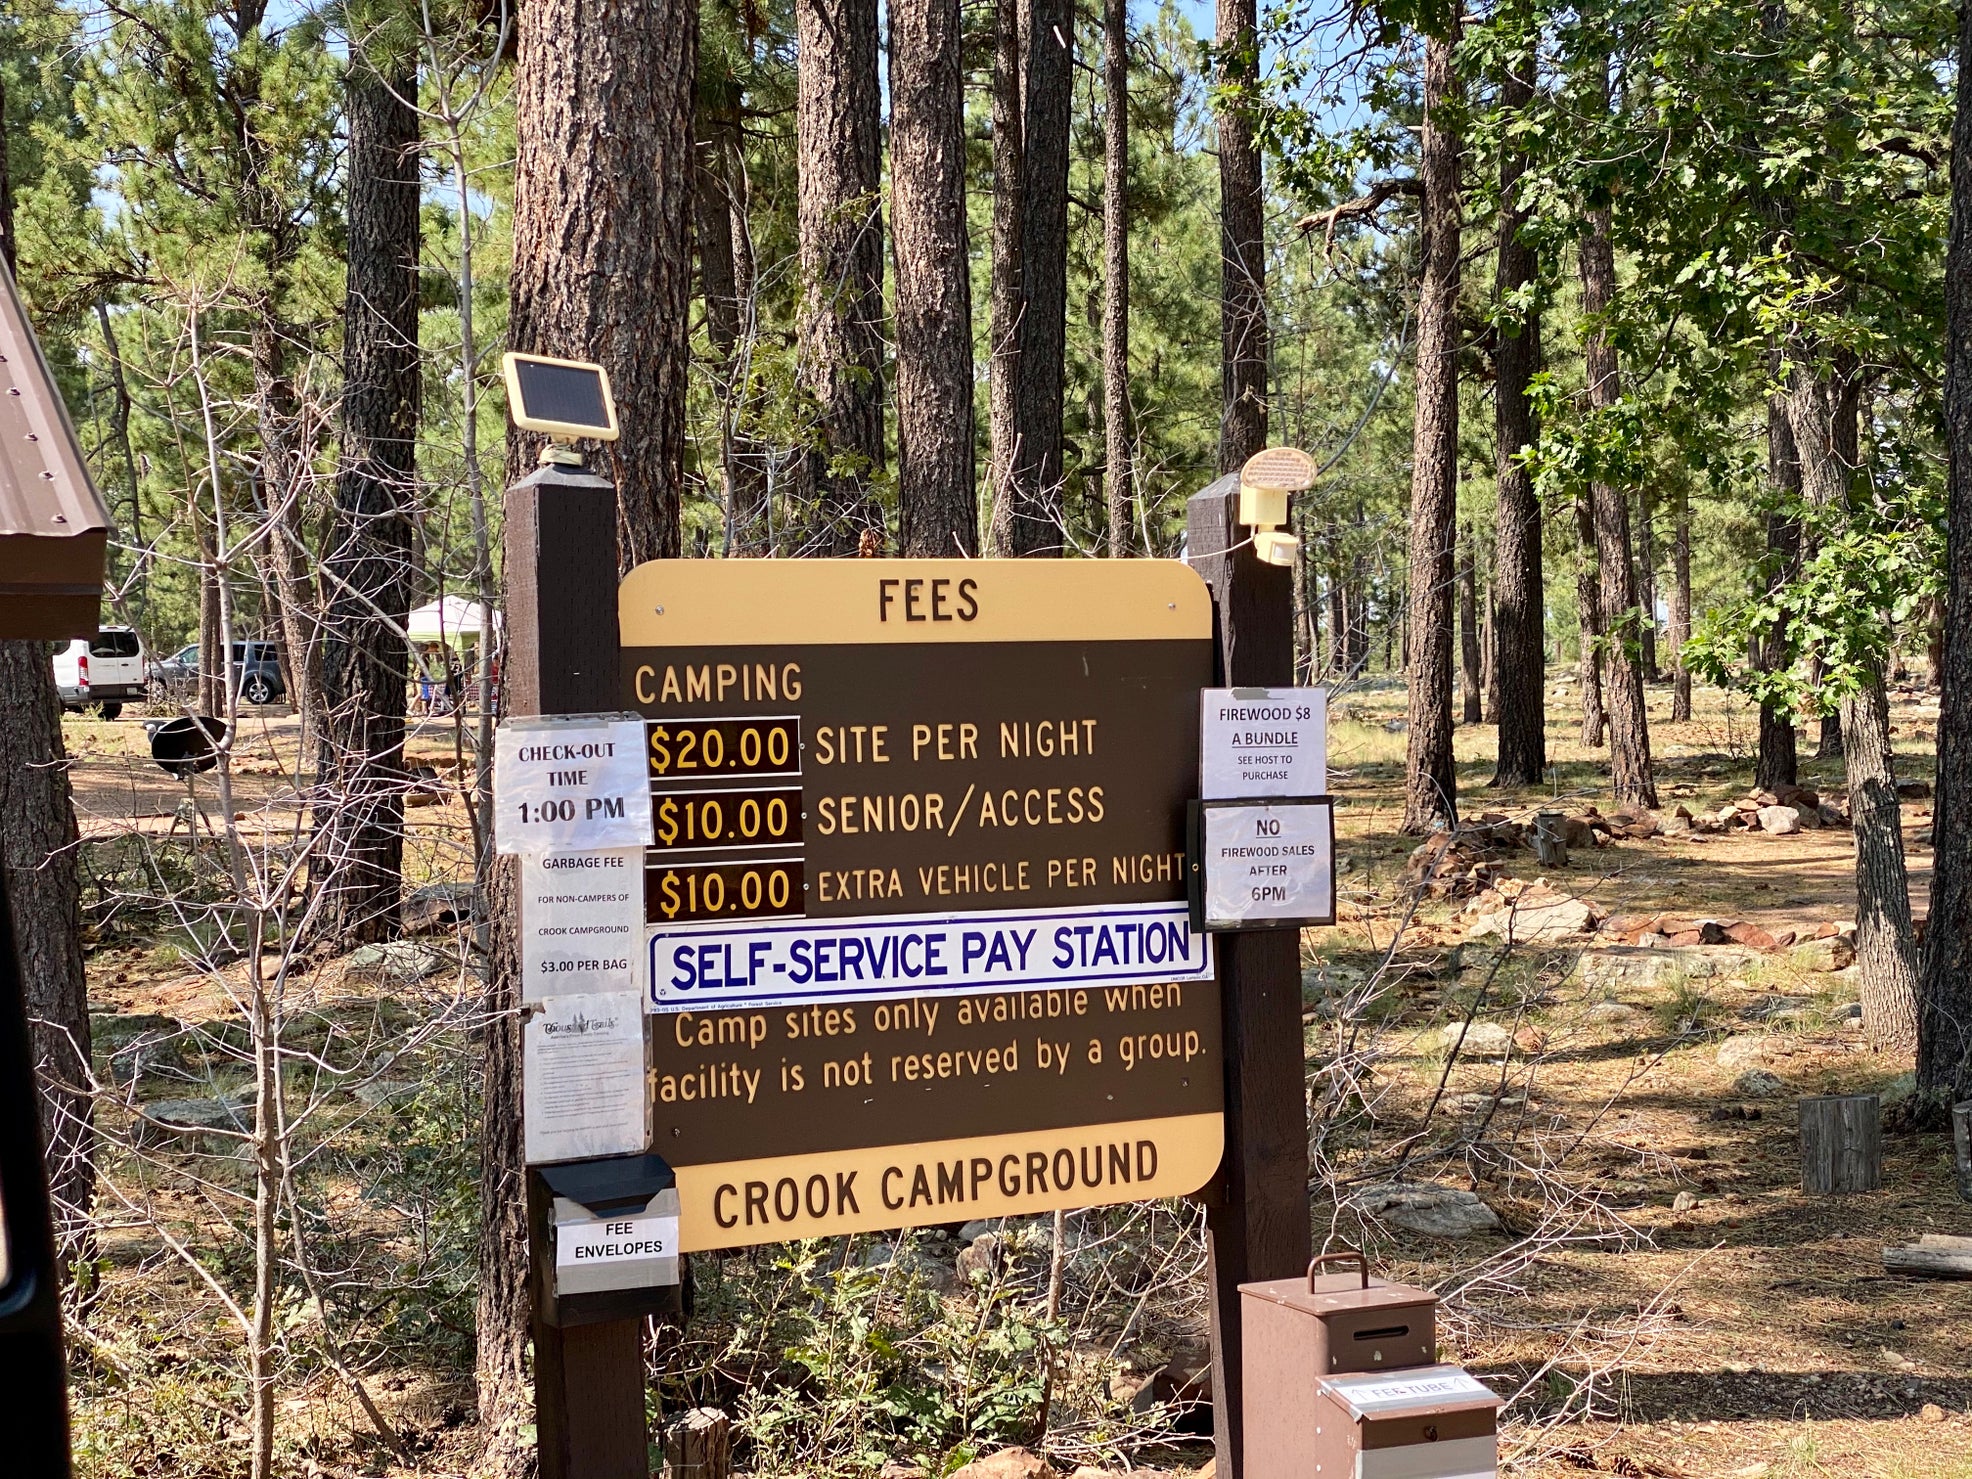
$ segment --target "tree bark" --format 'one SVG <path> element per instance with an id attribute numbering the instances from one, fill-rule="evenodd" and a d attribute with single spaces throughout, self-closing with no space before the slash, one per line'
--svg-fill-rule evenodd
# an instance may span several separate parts
<path id="1" fill-rule="evenodd" d="M 1267 444 L 1268 331 L 1265 291 L 1264 191 L 1261 159 L 1251 122 L 1249 92 L 1256 86 L 1258 69 L 1256 0 L 1217 0 L 1216 33 L 1222 70 L 1217 125 L 1222 234 L 1221 363 L 1222 397 L 1219 472 L 1234 472 Z"/>
<path id="2" fill-rule="evenodd" d="M 1881 664 L 1873 665 L 1858 688 L 1841 699 L 1839 715 L 1855 845 L 1856 953 L 1865 1032 L 1876 1047 L 1914 1053 L 1917 1042 L 1917 959 Z M 1799 362 L 1793 368 L 1786 408 L 1799 459 L 1802 493 L 1818 509 L 1846 505 L 1855 464 L 1854 397 L 1845 393 L 1833 374 Z"/>
<path id="3" fill-rule="evenodd" d="M 991 110 L 993 185 L 990 253 L 989 364 L 990 505 L 993 511 L 991 542 L 994 553 L 1007 554 L 1014 495 L 1014 468 L 1018 452 L 1017 395 L 1020 326 L 1022 315 L 1021 263 L 1023 150 L 1022 51 L 1024 0 L 995 0 Z"/>
<path id="4" fill-rule="evenodd" d="M 1923 951 L 1917 1060 L 1917 1092 L 1939 1110 L 1972 1097 L 1972 6 L 1959 14 L 1956 108 L 1952 131 L 1951 210 L 1945 284 L 1947 319 L 1945 425 L 1947 458 L 1946 589 L 1934 815 L 1934 868 Z"/>
<path id="5" fill-rule="evenodd" d="M 1586 495 L 1576 497 L 1574 508 L 1577 542 L 1576 594 L 1578 609 L 1578 679 L 1582 714 L 1581 739 L 1584 746 L 1599 747 L 1606 743 L 1606 717 L 1603 688 L 1603 637 L 1595 528 L 1591 498 Z"/>
<path id="6" fill-rule="evenodd" d="M 974 556 L 979 550 L 973 459 L 974 432 L 970 268 L 966 227 L 963 34 L 960 0 L 889 0 L 891 198 L 894 259 L 899 512 L 902 552 L 907 556 Z"/>
<path id="7" fill-rule="evenodd" d="M 312 476 L 300 403 L 290 372 L 288 349 L 293 330 L 279 319 L 279 294 L 270 287 L 260 297 L 250 335 L 250 356 L 261 460 L 254 484 L 268 531 L 255 548 L 262 572 L 276 596 L 273 624 L 279 629 L 287 699 L 298 711 L 304 743 L 320 734 L 321 705 L 320 594 L 311 576 L 307 532 Z M 270 270 L 275 276 L 286 270 L 278 265 Z"/>
<path id="8" fill-rule="evenodd" d="M 1531 307 L 1517 330 L 1503 325 L 1495 346 L 1496 549 L 1494 567 L 1494 673 L 1499 696 L 1492 709 L 1498 729 L 1495 786 L 1537 785 L 1546 769 L 1544 695 L 1545 619 L 1541 511 L 1530 473 L 1519 458 L 1539 437 L 1529 390 L 1542 361 L 1539 311 Z M 1500 301 L 1523 293 L 1537 281 L 1538 269 L 1534 247 L 1522 237 L 1530 214 L 1517 200 L 1518 184 L 1528 165 L 1524 150 L 1503 149 L 1500 164 L 1501 213 L 1497 232 L 1495 295 Z M 1510 66 L 1501 84 L 1501 110 L 1516 114 L 1532 103 L 1535 63 L 1531 53 Z"/>
<path id="9" fill-rule="evenodd" d="M 1637 585 L 1640 609 L 1639 644 L 1640 671 L 1644 682 L 1657 682 L 1660 677 L 1657 635 L 1657 558 L 1655 529 L 1657 502 L 1653 487 L 1647 479 L 1637 492 Z"/>
<path id="10" fill-rule="evenodd" d="M 515 350 L 599 361 L 608 371 L 622 435 L 606 451 L 607 469 L 618 490 L 622 566 L 680 554 L 688 360 L 693 174 L 692 120 L 697 61 L 697 0 L 532 0 L 518 12 L 518 63 L 514 87 L 517 139 L 509 344 Z M 542 439 L 516 431 L 509 438 L 509 465 L 515 478 L 530 470 Z"/>
<path id="11" fill-rule="evenodd" d="M 1655 808 L 1658 803 L 1652 772 L 1638 636 L 1640 621 L 1632 556 L 1628 498 L 1621 489 L 1596 481 L 1590 491 L 1599 579 L 1598 595 L 1602 627 L 1608 637 L 1604 649 L 1613 795 L 1616 804 Z M 1590 212 L 1591 227 L 1580 246 L 1583 312 L 1592 318 L 1607 311 L 1615 291 L 1615 276 L 1607 210 Z M 1620 400 L 1617 353 L 1607 335 L 1598 327 L 1591 331 L 1584 346 L 1590 403 L 1597 411 L 1613 408 Z"/>
<path id="12" fill-rule="evenodd" d="M 1459 565 L 1459 619 L 1461 655 L 1462 719 L 1465 723 L 1483 723 L 1481 660 L 1481 635 L 1479 629 L 1476 561 L 1469 529 Z"/>
<path id="13" fill-rule="evenodd" d="M 1795 716 L 1790 706 L 1762 705 L 1754 781 L 1756 789 L 1768 791 L 1798 782 L 1798 754 Z M 1801 470 L 1784 396 L 1774 395 L 1768 404 L 1768 479 L 1783 505 L 1800 496 Z M 1801 529 L 1799 519 L 1784 506 L 1766 517 L 1769 592 L 1779 589 L 1798 576 L 1801 555 Z M 1759 667 L 1770 672 L 1791 662 L 1784 623 L 1758 637 Z"/>
<path id="14" fill-rule="evenodd" d="M 78 894 L 77 837 L 61 723 L 61 707 L 47 643 L 0 640 L 0 850 L 37 1071 L 45 1158 L 60 1245 L 71 1253 L 86 1231 L 94 1183 L 91 1102 L 87 1089 L 91 1042 Z"/>
<path id="15" fill-rule="evenodd" d="M 1671 553 L 1673 584 L 1669 603 L 1667 638 L 1673 670 L 1672 722 L 1688 722 L 1691 717 L 1691 675 L 1682 658 L 1682 647 L 1691 637 L 1690 523 L 1688 487 L 1681 478 L 1674 493 L 1673 538 Z"/>
<path id="16" fill-rule="evenodd" d="M 723 75 L 714 82 L 702 81 L 695 129 L 698 160 L 694 180 L 694 230 L 700 291 L 706 311 L 707 340 L 712 352 L 711 372 L 718 404 L 721 503 L 724 514 L 724 554 L 755 555 L 765 552 L 765 484 L 756 451 L 745 445 L 742 431 L 744 362 L 751 348 L 751 271 L 742 296 L 740 242 L 735 220 L 741 213 L 732 179 L 738 150 L 736 83 Z M 703 93 L 716 90 L 710 107 Z"/>
<path id="17" fill-rule="evenodd" d="M 1062 476 L 1069 140 L 1073 95 L 1074 11 L 1068 0 L 1029 0 L 1024 23 L 1021 148 L 1020 277 L 1011 469 L 1008 494 L 995 505 L 995 548 L 1008 556 L 1059 556 L 1065 547 Z"/>
<path id="18" fill-rule="evenodd" d="M 402 885 L 405 711 L 409 653 L 403 631 L 412 593 L 410 508 L 415 498 L 415 451 L 421 383 L 418 308 L 420 227 L 415 67 L 399 63 L 383 76 L 358 53 L 346 73 L 348 239 L 341 441 L 333 521 L 324 560 L 323 709 L 319 734 L 319 794 L 311 871 L 321 886 L 320 939 L 340 946 L 395 936 Z"/>
<path id="19" fill-rule="evenodd" d="M 1450 35 L 1430 38 L 1426 45 L 1424 107 L 1420 162 L 1422 266 L 1417 322 L 1415 419 L 1408 551 L 1409 560 L 1407 620 L 1408 746 L 1403 831 L 1413 833 L 1457 826 L 1456 779 L 1452 748 L 1452 611 L 1458 441 L 1458 377 L 1460 217 L 1459 141 L 1442 116 L 1458 100 L 1454 54 L 1458 26 L 1454 20 Z"/>
<path id="20" fill-rule="evenodd" d="M 1109 555 L 1120 558 L 1136 551 L 1132 440 L 1134 427 L 1129 393 L 1128 38 L 1127 0 L 1104 0 L 1104 185 L 1103 210 L 1104 292 L 1102 337 L 1105 452 Z"/>
<path id="21" fill-rule="evenodd" d="M 799 330 L 801 383 L 815 406 L 817 422 L 803 472 L 811 522 L 803 553 L 838 556 L 856 553 L 867 529 L 882 534 L 882 516 L 868 488 L 883 465 L 882 243 L 876 0 L 797 0 L 798 223 L 802 288 Z"/>

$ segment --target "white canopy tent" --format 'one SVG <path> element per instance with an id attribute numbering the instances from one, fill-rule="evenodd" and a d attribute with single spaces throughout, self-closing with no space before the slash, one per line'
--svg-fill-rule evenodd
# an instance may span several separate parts
<path id="1" fill-rule="evenodd" d="M 476 644 L 486 626 L 487 613 L 480 604 L 457 595 L 446 595 L 439 600 L 417 608 L 409 613 L 406 628 L 409 641 L 415 645 L 435 642 Z M 496 636 L 500 628 L 499 614 L 495 611 L 492 615 L 492 628 Z"/>

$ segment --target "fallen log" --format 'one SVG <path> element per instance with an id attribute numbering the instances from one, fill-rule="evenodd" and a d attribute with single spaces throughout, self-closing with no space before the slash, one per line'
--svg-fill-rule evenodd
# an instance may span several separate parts
<path id="1" fill-rule="evenodd" d="M 1885 1248 L 1881 1257 L 1886 1273 L 1918 1277 L 1956 1279 L 1972 1279 L 1972 1237 L 1925 1234 L 1916 1244 L 1898 1248 Z"/>

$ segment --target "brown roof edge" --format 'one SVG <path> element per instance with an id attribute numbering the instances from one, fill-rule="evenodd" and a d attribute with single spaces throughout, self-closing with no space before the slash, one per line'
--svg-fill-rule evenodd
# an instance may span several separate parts
<path id="1" fill-rule="evenodd" d="M 111 525 L 108 509 L 90 474 L 75 431 L 9 271 L 0 262 L 0 639 L 54 639 L 94 635 L 97 629 L 106 548 Z"/>

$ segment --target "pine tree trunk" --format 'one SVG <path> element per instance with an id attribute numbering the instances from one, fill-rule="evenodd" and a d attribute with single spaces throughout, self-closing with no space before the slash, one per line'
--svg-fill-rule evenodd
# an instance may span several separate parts
<path id="1" fill-rule="evenodd" d="M 626 566 L 679 554 L 692 259 L 692 118 L 697 69 L 697 7 L 693 0 L 535 0 L 520 8 L 514 98 L 517 142 L 509 342 L 515 349 L 599 360 L 609 369 L 622 435 L 608 456 L 619 511 L 619 560 Z M 531 1335 L 520 1102 L 518 880 L 510 859 L 500 859 L 487 882 L 491 932 L 479 1175 L 480 1234 L 475 1373 L 482 1438 L 480 1472 L 517 1477 L 532 1465 L 527 1354 Z M 532 471 L 539 440 L 513 433 L 508 439 L 508 474 L 514 482 Z"/>
<path id="2" fill-rule="evenodd" d="M 1495 660 L 1496 642 L 1497 607 L 1494 585 L 1489 582 L 1485 588 L 1480 625 L 1480 658 L 1485 711 L 1492 714 L 1497 725 L 1500 706 L 1499 676 Z"/>
<path id="3" fill-rule="evenodd" d="M 318 756 L 321 791 L 310 871 L 324 893 L 318 920 L 321 938 L 341 946 L 395 936 L 402 887 L 405 709 L 409 661 L 402 631 L 411 599 L 410 509 L 415 500 L 415 451 L 421 387 L 418 282 L 420 232 L 415 68 L 398 64 L 385 77 L 358 56 L 346 72 L 348 250 L 341 441 L 334 514 L 324 559 L 326 605 L 322 649 L 323 708 Z"/>
<path id="4" fill-rule="evenodd" d="M 514 350 L 596 360 L 608 370 L 622 437 L 603 454 L 621 509 L 620 557 L 624 567 L 680 554 L 692 261 L 693 177 L 692 119 L 697 62 L 696 0 L 532 0 L 518 9 L 518 63 L 514 86 L 517 134 L 509 344 Z M 515 478 L 531 470 L 542 439 L 516 432 L 509 437 L 509 468 Z"/>
<path id="5" fill-rule="evenodd" d="M 1481 639 L 1478 623 L 1478 604 L 1475 559 L 1469 529 L 1459 565 L 1459 617 L 1461 656 L 1462 721 L 1470 724 L 1483 723 L 1481 659 Z"/>
<path id="6" fill-rule="evenodd" d="M 1028 0 L 1023 30 L 1023 120 L 1021 133 L 1020 294 L 1015 375 L 1012 475 L 1006 497 L 996 506 L 996 552 L 1012 556 L 1060 556 L 1065 544 L 1062 480 L 1069 140 L 1073 101 L 1074 10 L 1067 0 Z"/>
<path id="7" fill-rule="evenodd" d="M 1022 316 L 1021 258 L 1023 174 L 1022 51 L 1024 0 L 995 0 L 991 109 L 993 184 L 990 255 L 989 362 L 990 506 L 993 512 L 988 542 L 994 554 L 1010 553 L 1014 468 L 1018 452 L 1017 401 L 1020 321 Z"/>
<path id="8" fill-rule="evenodd" d="M 1578 680 L 1582 713 L 1581 740 L 1585 746 L 1600 747 L 1606 742 L 1606 725 L 1603 687 L 1603 629 L 1601 615 L 1595 527 L 1591 500 L 1587 495 L 1576 497 L 1574 508 L 1577 542 L 1576 594 L 1578 609 Z"/>
<path id="9" fill-rule="evenodd" d="M 1681 479 L 1675 492 L 1673 541 L 1671 550 L 1673 585 L 1669 605 L 1667 638 L 1674 670 L 1674 680 L 1671 722 L 1688 722 L 1691 717 L 1691 675 L 1683 660 L 1682 651 L 1691 634 L 1691 590 L 1689 491 Z"/>
<path id="10" fill-rule="evenodd" d="M 1762 705 L 1754 782 L 1756 789 L 1770 792 L 1798 782 L 1798 756 L 1795 720 L 1791 707 Z M 1768 478 L 1778 497 L 1790 503 L 1801 491 L 1801 471 L 1784 397 L 1771 396 L 1768 408 Z M 1769 562 L 1768 591 L 1778 590 L 1798 575 L 1801 553 L 1801 530 L 1798 518 L 1786 509 L 1768 515 L 1766 523 L 1766 544 Z M 1772 631 L 1759 635 L 1759 668 L 1770 672 L 1791 662 L 1785 627 L 1777 625 Z"/>
<path id="11" fill-rule="evenodd" d="M 700 294 L 705 307 L 707 340 L 712 352 L 709 368 L 718 405 L 721 495 L 724 518 L 724 554 L 754 553 L 748 546 L 759 537 L 754 527 L 756 510 L 742 501 L 736 443 L 740 402 L 738 352 L 743 331 L 728 173 L 732 131 L 718 108 L 707 107 L 702 96 L 695 123 L 698 161 L 694 177 L 694 233 Z M 716 85 L 722 94 L 731 85 L 722 77 Z M 701 93 L 712 89 L 714 83 L 702 79 Z"/>
<path id="12" fill-rule="evenodd" d="M 1103 389 L 1109 555 L 1120 558 L 1136 552 L 1132 439 L 1133 421 L 1129 392 L 1128 39 L 1127 0 L 1104 0 L 1104 158 L 1103 245 L 1104 254 Z"/>
<path id="13" fill-rule="evenodd" d="M 249 338 L 261 464 L 254 484 L 268 532 L 255 546 L 263 578 L 270 584 L 276 597 L 272 625 L 278 627 L 286 697 L 299 714 L 303 744 L 319 738 L 322 712 L 320 615 L 306 536 L 313 478 L 303 441 L 301 409 L 289 369 L 288 346 L 294 331 L 278 320 L 275 295 L 270 290 L 259 305 Z"/>
<path id="14" fill-rule="evenodd" d="M 723 144 L 720 154 L 718 182 L 725 196 L 727 237 L 730 241 L 738 359 L 729 380 L 729 401 L 724 420 L 730 440 L 730 516 L 734 525 L 732 552 L 748 557 L 769 554 L 773 541 L 768 452 L 754 426 L 753 403 L 755 377 L 752 366 L 760 337 L 757 273 L 749 208 L 750 197 L 735 111 L 718 125 Z"/>
<path id="15" fill-rule="evenodd" d="M 1541 511 L 1529 471 L 1518 458 L 1539 436 L 1529 388 L 1542 360 L 1539 309 L 1530 308 L 1518 331 L 1502 327 L 1495 349 L 1496 546 L 1493 577 L 1495 594 L 1493 665 L 1498 694 L 1492 708 L 1498 729 L 1495 786 L 1537 785 L 1546 769 L 1544 700 L 1544 606 Z M 1524 152 L 1506 149 L 1500 160 L 1501 213 L 1497 232 L 1495 295 L 1499 299 L 1524 292 L 1537 278 L 1536 254 L 1522 234 L 1529 216 L 1516 200 L 1517 185 L 1528 164 Z M 1535 61 L 1529 56 L 1519 60 L 1501 81 L 1501 111 L 1516 113 L 1531 104 Z"/>
<path id="16" fill-rule="evenodd" d="M 972 556 L 980 553 L 973 459 L 973 373 L 970 272 L 966 222 L 963 32 L 960 0 L 889 0 L 892 238 L 894 254 L 899 519 L 902 553 L 907 556 Z"/>
<path id="17" fill-rule="evenodd" d="M 1918 1041 L 1917 958 L 1881 665 L 1873 667 L 1860 688 L 1842 699 L 1838 711 L 1856 851 L 1856 951 L 1865 1032 L 1876 1047 L 1914 1053 Z M 1847 505 L 1856 459 L 1855 398 L 1836 382 L 1836 374 L 1804 362 L 1793 365 L 1785 406 L 1799 462 L 1802 493 L 1808 503 L 1821 510 Z"/>
<path id="18" fill-rule="evenodd" d="M 91 1100 L 86 1089 L 92 1048 L 79 908 L 77 833 L 62 725 L 62 710 L 48 643 L 0 639 L 0 863 L 19 967 L 38 1091 L 44 1157 L 61 1267 L 86 1252 L 95 1179 Z M 4 85 L 0 85 L 0 269 L 12 275 L 18 267 L 10 173 Z"/>
<path id="19" fill-rule="evenodd" d="M 798 330 L 801 384 L 816 407 L 817 421 L 803 476 L 811 523 L 802 552 L 817 555 L 854 555 L 867 529 L 882 533 L 882 515 L 868 489 L 883 465 L 882 227 L 877 54 L 877 0 L 797 0 L 798 226 L 802 290 Z"/>
<path id="20" fill-rule="evenodd" d="M 94 1183 L 90 1098 L 87 1089 L 91 1042 L 78 895 L 77 833 L 50 648 L 43 642 L 0 641 L 0 858 L 19 960 L 39 1087 L 44 1150 L 60 1245 L 71 1256 L 86 1233 Z"/>
<path id="21" fill-rule="evenodd" d="M 1598 596 L 1602 629 L 1607 635 L 1604 652 L 1613 798 L 1617 804 L 1653 808 L 1658 804 L 1652 771 L 1638 635 L 1640 621 L 1632 556 L 1628 499 L 1621 489 L 1597 481 L 1590 491 L 1599 578 Z M 1591 227 L 1580 246 L 1583 312 L 1592 317 L 1606 312 L 1615 292 L 1615 276 L 1607 210 L 1590 212 Z M 1599 328 L 1590 333 L 1584 348 L 1590 402 L 1598 411 L 1613 408 L 1620 400 L 1617 354 L 1612 341 Z"/>
<path id="22" fill-rule="evenodd" d="M 1217 123 L 1222 232 L 1221 347 L 1222 415 L 1218 466 L 1221 473 L 1234 472 L 1267 444 L 1268 333 L 1265 288 L 1264 202 L 1262 165 L 1245 96 L 1227 90 L 1251 91 L 1257 80 L 1256 0 L 1217 0 L 1216 30 L 1222 74 Z"/>
<path id="23" fill-rule="evenodd" d="M 1420 161 L 1422 266 L 1417 325 L 1413 477 L 1410 511 L 1407 621 L 1408 745 L 1403 831 L 1413 833 L 1457 826 L 1456 781 L 1452 747 L 1452 616 L 1458 441 L 1458 303 L 1461 211 L 1458 140 L 1442 116 L 1457 104 L 1456 22 L 1449 37 L 1429 39 L 1426 46 L 1424 112 Z"/>
<path id="24" fill-rule="evenodd" d="M 1972 1098 L 1972 169 L 1958 169 L 1952 175 L 1949 240 L 1945 279 L 1947 330 L 1944 418 L 1947 457 L 1946 590 L 1934 816 L 1934 867 L 1923 950 L 1917 1059 L 1917 1093 L 1938 1110 Z M 1959 13 L 1956 102 L 1950 149 L 1955 160 L 1972 160 L 1972 6 Z"/>
<path id="25" fill-rule="evenodd" d="M 1896 793 L 1886 697 L 1880 673 L 1875 673 L 1862 689 L 1843 698 L 1839 715 L 1856 850 L 1856 959 L 1864 1029 L 1873 1046 L 1901 1053 L 1915 1052 L 1918 1038 L 1917 965 L 1899 801 Z"/>
<path id="26" fill-rule="evenodd" d="M 1638 594 L 1641 614 L 1639 633 L 1640 671 L 1645 682 L 1657 682 L 1660 677 L 1657 634 L 1657 558 L 1655 526 L 1657 504 L 1654 489 L 1647 479 L 1637 494 Z"/>

